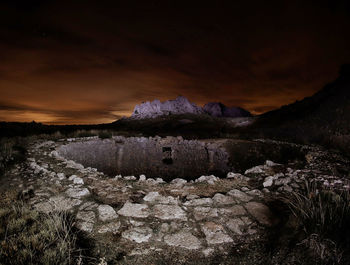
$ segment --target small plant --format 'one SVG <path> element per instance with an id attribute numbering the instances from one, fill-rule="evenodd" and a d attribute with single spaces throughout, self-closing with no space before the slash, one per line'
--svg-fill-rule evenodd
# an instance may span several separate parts
<path id="1" fill-rule="evenodd" d="M 285 201 L 296 219 L 300 228 L 304 232 L 305 238 L 301 244 L 307 247 L 312 253 L 312 255 L 319 259 L 322 264 L 341 264 L 342 255 L 343 251 L 348 251 L 350 244 L 350 230 L 349 226 L 350 220 L 350 200 L 349 191 L 336 192 L 331 190 L 322 189 L 318 189 L 315 183 L 310 183 L 306 182 L 305 189 L 301 192 L 295 192 L 285 197 Z"/>

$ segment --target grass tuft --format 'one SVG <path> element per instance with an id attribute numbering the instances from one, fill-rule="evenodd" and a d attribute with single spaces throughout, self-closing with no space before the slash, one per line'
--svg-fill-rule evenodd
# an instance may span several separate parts
<path id="1" fill-rule="evenodd" d="M 285 196 L 284 200 L 289 207 L 297 222 L 299 229 L 303 231 L 304 235 L 304 239 L 300 244 L 308 249 L 311 255 L 318 260 L 320 264 L 344 264 L 343 252 L 349 252 L 350 244 L 350 198 L 349 191 L 344 191 L 338 192 L 326 189 L 318 189 L 315 183 L 309 183 L 307 182 L 303 191 L 295 192 Z"/>

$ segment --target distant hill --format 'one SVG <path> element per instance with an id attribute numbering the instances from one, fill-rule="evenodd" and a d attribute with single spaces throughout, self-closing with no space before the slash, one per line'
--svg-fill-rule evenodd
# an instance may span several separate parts
<path id="1" fill-rule="evenodd" d="M 48 125 L 40 123 L 34 122 L 0 122 L 0 138 L 5 137 L 11 137 L 20 136 L 24 137 L 33 135 L 48 134 L 53 134 L 59 132 L 64 135 L 68 135 L 80 130 L 94 130 L 103 129 L 109 125 L 104 124 L 96 125 Z"/>
<path id="2" fill-rule="evenodd" d="M 233 118 L 242 117 L 250 117 L 252 116 L 250 112 L 242 108 L 238 107 L 228 107 L 223 104 L 219 102 L 210 102 L 212 103 L 207 103 L 203 108 L 204 111 L 210 115 L 214 117 L 229 117 Z"/>

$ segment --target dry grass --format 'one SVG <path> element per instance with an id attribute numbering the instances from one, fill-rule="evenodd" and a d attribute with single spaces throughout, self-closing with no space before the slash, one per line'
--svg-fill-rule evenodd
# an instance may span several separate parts
<path id="1" fill-rule="evenodd" d="M 73 220 L 67 213 L 61 213 L 43 214 L 31 209 L 23 203 L 18 203 L 7 207 L 3 206 L 0 210 L 0 264 L 76 264 L 79 259 L 80 250 L 76 248 L 76 241 L 77 237 L 73 229 Z"/>
<path id="2" fill-rule="evenodd" d="M 349 192 L 336 192 L 331 190 L 319 189 L 312 183 L 306 183 L 305 188 L 302 192 L 295 192 L 289 195 L 286 195 L 284 199 L 297 221 L 299 227 L 304 233 L 304 239 L 300 244 L 308 249 L 312 257 L 320 264 L 346 264 L 344 260 L 348 258 L 350 243 L 350 230 L 349 226 L 350 220 L 350 197 Z M 345 259 L 343 254 L 345 254 Z"/>

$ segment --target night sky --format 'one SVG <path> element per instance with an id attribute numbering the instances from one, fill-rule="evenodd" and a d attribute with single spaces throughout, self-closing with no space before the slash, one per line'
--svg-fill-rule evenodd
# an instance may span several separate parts
<path id="1" fill-rule="evenodd" d="M 211 1 L 209 5 L 200 1 L 128 1 L 63 1 L 19 1 L 9 0 L 0 2 L 0 121 L 33 121 L 54 124 L 85 124 L 111 122 L 125 115 L 130 115 L 135 104 L 154 99 L 167 100 L 182 95 L 199 105 L 218 101 L 230 106 L 240 106 L 256 114 L 264 112 L 309 96 L 337 77 L 339 66 L 350 61 L 350 1 L 343 0 L 319 1 L 296 0 L 292 1 Z"/>

